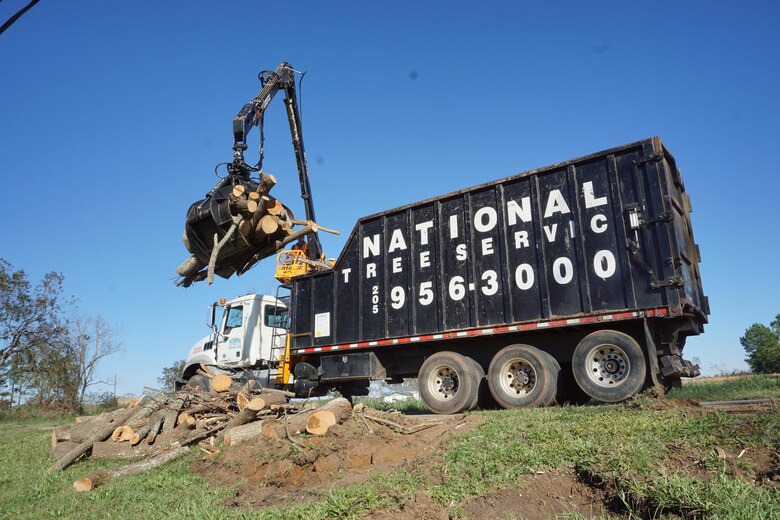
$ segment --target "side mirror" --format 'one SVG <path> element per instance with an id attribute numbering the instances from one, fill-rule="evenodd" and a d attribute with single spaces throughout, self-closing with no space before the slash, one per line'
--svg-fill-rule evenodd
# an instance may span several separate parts
<path id="1" fill-rule="evenodd" d="M 215 301 L 210 307 L 210 311 L 208 317 L 207 326 L 212 330 L 216 329 L 215 328 L 216 314 L 217 305 L 218 305 Z"/>

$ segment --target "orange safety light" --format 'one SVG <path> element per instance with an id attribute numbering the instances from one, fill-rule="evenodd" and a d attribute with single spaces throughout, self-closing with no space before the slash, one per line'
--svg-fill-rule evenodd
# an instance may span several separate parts
<path id="1" fill-rule="evenodd" d="M 219 301 L 220 305 L 225 305 L 226 303 L 226 299 L 221 297 Z"/>

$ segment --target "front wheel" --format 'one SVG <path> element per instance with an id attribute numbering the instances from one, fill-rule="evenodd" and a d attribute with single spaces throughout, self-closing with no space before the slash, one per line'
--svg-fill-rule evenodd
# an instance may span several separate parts
<path id="1" fill-rule="evenodd" d="M 196 374 L 191 376 L 184 386 L 185 390 L 205 392 L 211 392 L 212 390 L 211 383 L 209 378 L 200 374 Z"/>
<path id="2" fill-rule="evenodd" d="M 631 336 L 617 331 L 605 330 L 589 334 L 579 343 L 574 352 L 572 360 L 572 368 L 574 376 L 580 388 L 596 400 L 612 403 L 626 400 L 640 391 L 645 383 L 647 368 L 644 354 L 640 346 Z"/>
<path id="3" fill-rule="evenodd" d="M 487 377 L 490 391 L 496 401 L 504 408 L 516 408 L 542 406 L 546 406 L 554 400 L 560 368 L 557 362 L 550 356 L 536 348 L 528 345 L 510 345 L 497 353 L 490 364 Z"/>
<path id="4" fill-rule="evenodd" d="M 433 412 L 439 414 L 453 414 L 461 412 L 476 404 L 478 397 L 478 384 L 474 372 L 474 368 L 468 358 L 453 352 L 444 351 L 435 353 L 424 362 L 418 375 L 420 396 L 425 405 Z"/>

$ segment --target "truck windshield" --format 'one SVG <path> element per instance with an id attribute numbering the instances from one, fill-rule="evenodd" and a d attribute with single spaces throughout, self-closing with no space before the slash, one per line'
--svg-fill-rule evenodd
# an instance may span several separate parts
<path id="1" fill-rule="evenodd" d="M 287 320 L 288 312 L 286 308 L 285 308 L 268 305 L 265 308 L 265 316 L 264 320 L 266 326 L 278 328 L 287 328 Z"/>
<path id="2" fill-rule="evenodd" d="M 225 328 L 227 333 L 234 328 L 241 327 L 243 318 L 243 306 L 237 306 L 235 307 L 231 307 L 226 310 Z"/>

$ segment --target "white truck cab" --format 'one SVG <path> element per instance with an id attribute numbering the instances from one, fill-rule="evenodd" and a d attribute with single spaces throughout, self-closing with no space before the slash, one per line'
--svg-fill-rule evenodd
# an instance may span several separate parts
<path id="1" fill-rule="evenodd" d="M 195 343 L 190 349 L 182 376 L 183 383 L 187 381 L 195 375 L 200 364 L 215 366 L 225 372 L 234 372 L 240 370 L 258 371 L 265 376 L 270 376 L 278 365 L 279 357 L 284 355 L 288 323 L 288 309 L 285 301 L 270 295 L 247 294 L 221 304 L 223 315 L 219 322 L 215 323 L 217 303 L 213 304 L 211 308 L 209 323 L 212 333 Z"/>

